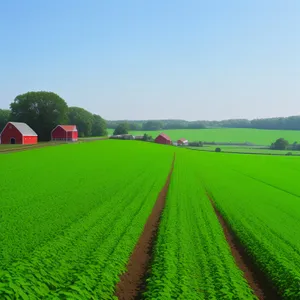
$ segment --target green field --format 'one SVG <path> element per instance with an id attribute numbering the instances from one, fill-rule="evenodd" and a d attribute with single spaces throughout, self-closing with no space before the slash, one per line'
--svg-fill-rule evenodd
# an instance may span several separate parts
<path id="1" fill-rule="evenodd" d="M 270 130 L 250 129 L 228 128 L 221 128 L 217 129 L 197 129 L 175 130 L 152 131 L 145 132 L 154 138 L 160 133 L 163 132 L 170 136 L 173 141 L 175 141 L 181 138 L 185 138 L 191 141 L 196 141 L 213 142 L 220 143 L 224 142 L 239 143 L 246 143 L 244 142 L 252 143 L 258 145 L 270 145 L 277 139 L 282 137 L 289 141 L 290 144 L 294 143 L 295 141 L 300 142 L 300 131 L 282 130 Z M 132 131 L 131 134 L 136 135 L 143 135 L 145 131 Z M 113 134 L 113 129 L 109 129 L 109 134 Z"/>
<path id="2" fill-rule="evenodd" d="M 264 148 L 255 147 L 243 146 L 237 146 L 223 145 L 219 146 L 213 145 L 206 145 L 202 147 L 185 147 L 187 148 L 200 151 L 207 151 L 214 152 L 217 147 L 221 148 L 221 151 L 227 153 L 241 153 L 258 154 L 279 155 L 285 155 L 289 152 L 291 152 L 293 156 L 294 155 L 300 155 L 300 151 L 288 150 L 275 150 Z"/>
<path id="3" fill-rule="evenodd" d="M 300 236 L 298 232 L 300 225 L 300 193 L 299 188 L 300 162 L 299 157 L 283 157 L 202 152 L 155 144 L 132 141 L 105 140 L 87 143 L 69 144 L 0 155 L 0 257 L 0 299 L 116 299 L 115 290 L 141 234 L 146 230 L 145 225 L 169 173 L 175 152 L 175 164 L 164 208 L 151 254 L 150 272 L 142 290 L 142 299 L 256 299 L 253 290 L 236 261 L 236 257 L 232 253 L 214 209 L 213 203 L 238 238 L 245 250 L 279 293 L 283 299 L 300 299 Z"/>

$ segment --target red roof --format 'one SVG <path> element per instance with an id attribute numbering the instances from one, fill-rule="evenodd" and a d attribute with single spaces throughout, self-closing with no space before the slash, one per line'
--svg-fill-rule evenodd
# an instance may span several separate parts
<path id="1" fill-rule="evenodd" d="M 57 125 L 59 126 L 63 129 L 68 132 L 73 131 L 77 131 L 76 125 Z"/>
<path id="2" fill-rule="evenodd" d="M 184 142 L 188 140 L 184 138 L 183 138 L 182 138 L 177 141 L 180 142 L 178 141 Z"/>
<path id="3" fill-rule="evenodd" d="M 160 136 L 169 141 L 171 141 L 170 137 L 163 133 L 162 133 L 158 136 Z"/>

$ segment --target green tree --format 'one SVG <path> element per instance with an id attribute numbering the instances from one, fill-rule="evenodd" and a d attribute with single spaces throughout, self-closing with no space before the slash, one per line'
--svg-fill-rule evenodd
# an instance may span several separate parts
<path id="1" fill-rule="evenodd" d="M 69 124 L 72 125 L 76 125 L 77 127 L 79 137 L 88 137 L 92 135 L 92 131 L 94 118 L 92 114 L 86 110 L 82 108 L 78 107 L 70 107 L 68 113 Z"/>
<path id="2" fill-rule="evenodd" d="M 51 136 L 51 132 L 56 125 L 60 124 L 64 124 L 67 120 L 68 107 L 66 102 L 60 97 L 56 94 L 51 92 L 40 91 L 38 92 L 30 92 L 20 95 L 18 95 L 10 105 L 11 111 L 11 115 L 12 121 L 21 122 L 25 122 L 38 134 L 39 140 L 45 141 L 50 140 Z"/>
<path id="3" fill-rule="evenodd" d="M 279 150 L 285 150 L 289 144 L 288 141 L 283 138 L 280 138 L 276 140 L 275 143 L 274 142 L 271 146 L 272 149 Z"/>
<path id="4" fill-rule="evenodd" d="M 128 134 L 129 128 L 129 127 L 128 123 L 125 122 L 123 123 L 118 124 L 118 125 L 114 131 L 113 135 L 114 134 L 115 135 Z"/>
<path id="5" fill-rule="evenodd" d="M 163 127 L 163 126 L 162 122 L 158 121 L 147 121 L 147 122 L 143 124 L 143 130 L 149 131 L 153 131 L 162 129 Z"/>
<path id="6" fill-rule="evenodd" d="M 106 122 L 101 116 L 95 114 L 93 115 L 92 132 L 92 136 L 105 136 L 107 135 L 107 131 Z"/>
<path id="7" fill-rule="evenodd" d="M 4 109 L 0 109 L 0 132 L 1 132 L 7 123 L 8 121 L 9 123 L 10 118 L 10 114 L 11 114 L 10 110 Z"/>
<path id="8" fill-rule="evenodd" d="M 153 141 L 153 140 L 152 136 L 149 135 L 145 133 L 143 137 L 143 140 L 146 141 Z"/>

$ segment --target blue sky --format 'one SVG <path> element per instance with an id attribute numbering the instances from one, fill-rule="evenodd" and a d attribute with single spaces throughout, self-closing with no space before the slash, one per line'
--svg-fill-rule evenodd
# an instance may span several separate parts
<path id="1" fill-rule="evenodd" d="M 300 1 L 296 0 L 181 0 L 102 0 L 1 0 L 0 5 L 0 108 L 7 108 L 17 95 L 29 91 L 47 90 L 57 93 L 71 106 L 80 106 L 107 119 L 164 119 L 171 118 L 193 120 L 205 119 L 250 118 L 295 115 L 300 114 Z"/>

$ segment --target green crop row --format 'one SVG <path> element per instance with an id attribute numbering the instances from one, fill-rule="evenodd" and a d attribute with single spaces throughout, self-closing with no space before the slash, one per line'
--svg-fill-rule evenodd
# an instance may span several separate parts
<path id="1" fill-rule="evenodd" d="M 231 253 L 216 215 L 203 187 L 199 175 L 202 171 L 194 161 L 198 155 L 191 156 L 191 151 L 177 151 L 175 165 L 169 190 L 165 209 L 162 218 L 155 248 L 153 262 L 150 276 L 147 281 L 147 290 L 144 294 L 144 299 L 160 299 L 164 300 L 171 299 L 251 299 L 255 298 L 243 275 L 236 265 Z"/>
<path id="2" fill-rule="evenodd" d="M 0 299 L 112 299 L 120 274 L 124 271 L 130 255 L 141 233 L 159 192 L 164 184 L 172 162 L 172 155 L 169 148 L 161 149 L 155 145 L 150 146 L 137 142 L 102 141 L 87 144 L 59 146 L 54 148 L 42 149 L 8 155 L 0 158 L 3 167 L 0 171 L 1 208 L 0 245 L 1 260 L 0 265 Z M 118 148 L 122 143 L 122 151 Z"/>
<path id="3" fill-rule="evenodd" d="M 254 259 L 257 265 L 265 274 L 284 299 L 300 299 L 300 236 L 298 232 L 300 225 L 300 204 L 295 182 L 300 170 L 298 161 L 293 158 L 281 158 L 259 157 L 255 159 L 247 156 L 231 156 L 231 161 L 226 155 L 214 156 L 206 154 L 195 158 L 195 163 L 204 170 L 201 174 L 202 179 L 213 197 L 218 208 L 245 247 L 247 251 Z"/>

